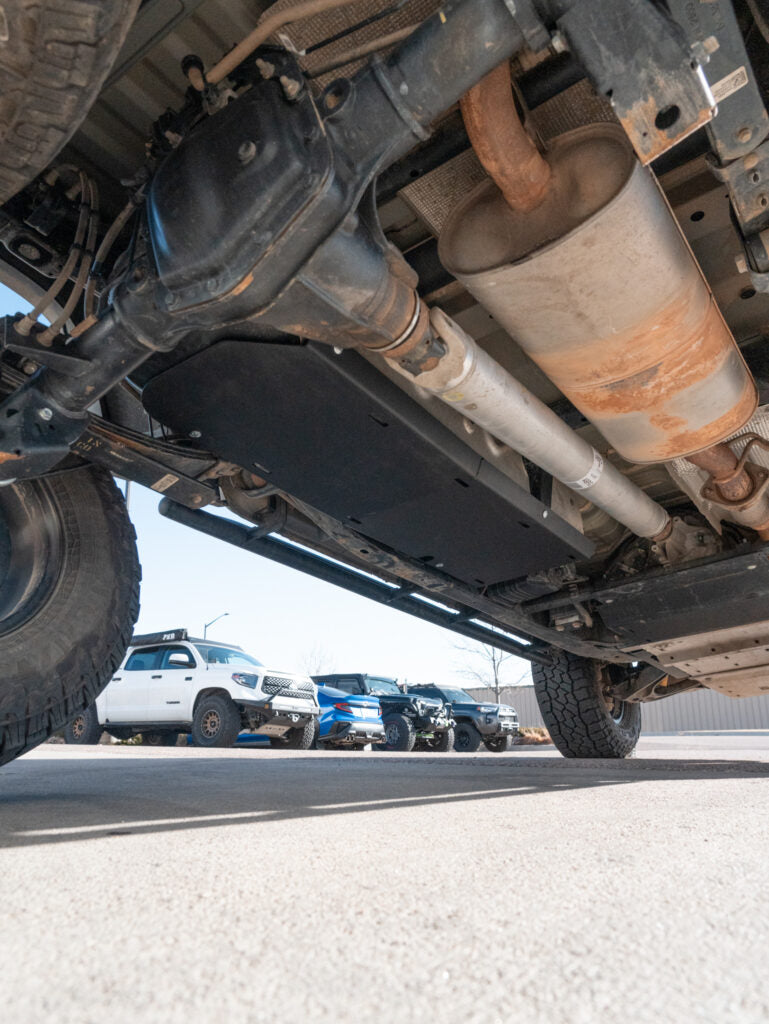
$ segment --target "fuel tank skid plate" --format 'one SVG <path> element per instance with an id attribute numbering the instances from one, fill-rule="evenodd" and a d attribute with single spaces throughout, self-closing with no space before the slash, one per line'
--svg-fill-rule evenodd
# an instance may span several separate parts
<path id="1" fill-rule="evenodd" d="M 200 431 L 200 443 L 216 454 L 264 477 L 269 483 L 333 517 L 359 533 L 470 584 L 484 586 L 590 556 L 593 543 L 529 493 L 486 462 L 357 354 L 346 350 L 339 356 L 322 344 L 289 345 L 223 340 L 157 375 L 144 386 L 143 402 L 154 419 L 185 435 Z"/>

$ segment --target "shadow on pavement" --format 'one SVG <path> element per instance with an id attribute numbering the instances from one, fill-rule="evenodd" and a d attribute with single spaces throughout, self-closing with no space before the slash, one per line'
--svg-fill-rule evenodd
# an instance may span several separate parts
<path id="1" fill-rule="evenodd" d="M 198 758 L 189 756 L 40 758 L 22 759 L 0 771 L 0 848 L 16 847 L 269 822 L 441 804 L 453 805 L 557 791 L 635 784 L 647 781 L 699 781 L 769 777 L 769 761 L 647 758 L 622 761 L 554 760 L 522 756 L 481 759 L 442 757 L 272 755 L 243 750 L 236 755 Z"/>

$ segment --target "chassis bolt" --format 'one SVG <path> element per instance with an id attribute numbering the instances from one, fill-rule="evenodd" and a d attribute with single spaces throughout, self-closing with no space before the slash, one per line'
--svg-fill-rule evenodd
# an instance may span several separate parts
<path id="1" fill-rule="evenodd" d="M 238 160 L 244 165 L 250 163 L 256 155 L 256 146 L 254 142 L 250 140 L 241 143 L 238 149 Z"/>
<path id="2" fill-rule="evenodd" d="M 279 76 L 279 82 L 283 89 L 285 97 L 290 101 L 292 101 L 296 98 L 300 91 L 302 86 L 301 82 L 284 75 Z"/>
<path id="3" fill-rule="evenodd" d="M 751 139 L 754 131 L 748 126 L 744 126 L 737 131 L 736 134 L 737 141 L 743 144 L 747 144 Z"/>
<path id="4" fill-rule="evenodd" d="M 48 407 L 43 407 L 38 410 L 38 414 L 39 418 L 45 421 L 50 421 L 53 417 L 53 411 Z"/>
<path id="5" fill-rule="evenodd" d="M 29 376 L 33 375 L 36 371 L 38 367 L 36 363 L 31 360 L 26 360 L 22 366 L 22 370 L 25 375 Z"/>
<path id="6" fill-rule="evenodd" d="M 199 439 L 202 435 L 200 430 L 193 430 L 189 432 L 189 437 L 193 439 Z"/>
<path id="7" fill-rule="evenodd" d="M 569 48 L 568 42 L 562 33 L 557 30 L 551 37 L 551 46 L 555 53 L 560 53 L 567 52 Z"/>

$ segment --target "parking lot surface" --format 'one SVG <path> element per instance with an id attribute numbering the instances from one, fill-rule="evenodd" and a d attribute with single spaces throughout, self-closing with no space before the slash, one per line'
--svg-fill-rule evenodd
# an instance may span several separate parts
<path id="1" fill-rule="evenodd" d="M 235 1021 L 700 1022 L 763 1021 L 769 1017 L 769 885 L 769 736 L 653 736 L 641 742 L 637 758 L 622 762 L 566 761 L 549 749 L 518 748 L 510 755 L 349 754 L 47 745 L 0 771 L 0 847 L 2 1018 L 5 1024 Z"/>

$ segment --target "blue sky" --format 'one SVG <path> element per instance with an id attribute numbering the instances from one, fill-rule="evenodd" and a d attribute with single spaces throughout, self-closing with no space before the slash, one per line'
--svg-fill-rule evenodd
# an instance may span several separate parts
<path id="1" fill-rule="evenodd" d="M 453 646 L 462 639 L 447 631 L 261 558 L 239 550 L 162 518 L 157 512 L 160 495 L 132 483 L 128 508 L 136 529 L 143 572 L 141 610 L 137 631 L 148 632 L 183 627 L 202 636 L 203 624 L 224 612 L 230 613 L 209 629 L 210 638 L 238 644 L 274 668 L 307 670 L 310 657 L 321 657 L 324 671 L 362 671 L 421 682 L 467 683 L 460 671 L 470 657 Z M 28 305 L 0 285 L 0 315 L 28 309 Z M 526 662 L 511 658 L 503 667 L 505 682 L 514 683 L 528 671 Z"/>

